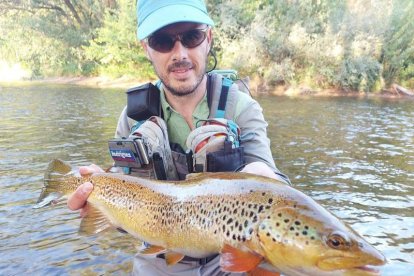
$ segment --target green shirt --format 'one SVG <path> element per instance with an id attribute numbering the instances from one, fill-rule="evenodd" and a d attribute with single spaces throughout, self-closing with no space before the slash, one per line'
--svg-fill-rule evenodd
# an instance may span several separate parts
<path id="1" fill-rule="evenodd" d="M 161 88 L 161 106 L 163 113 L 163 117 L 167 125 L 170 143 L 177 143 L 182 147 L 184 151 L 187 149 L 186 144 L 186 140 L 191 130 L 189 126 L 185 120 L 183 116 L 173 109 L 167 101 L 165 97 L 164 89 Z M 200 120 L 204 120 L 208 119 L 209 113 L 209 109 L 207 99 L 207 93 L 205 93 L 204 97 L 197 105 L 195 110 L 192 115 L 192 121 L 194 126 L 197 126 L 197 122 Z"/>

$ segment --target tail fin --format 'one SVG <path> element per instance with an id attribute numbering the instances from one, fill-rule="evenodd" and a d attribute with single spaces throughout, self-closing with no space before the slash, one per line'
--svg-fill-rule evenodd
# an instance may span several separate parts
<path id="1" fill-rule="evenodd" d="M 68 192 L 68 186 L 65 182 L 69 175 L 72 176 L 74 175 L 69 173 L 74 172 L 73 167 L 69 164 L 59 159 L 55 159 L 49 163 L 48 167 L 45 173 L 44 180 L 44 186 L 41 193 L 36 205 L 32 208 L 40 208 L 49 205 L 49 204 L 58 200 Z"/>

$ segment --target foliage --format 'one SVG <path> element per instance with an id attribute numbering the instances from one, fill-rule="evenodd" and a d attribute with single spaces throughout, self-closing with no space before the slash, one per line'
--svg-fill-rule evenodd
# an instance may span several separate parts
<path id="1" fill-rule="evenodd" d="M 378 91 L 383 87 L 385 81 L 388 86 L 395 81 L 407 84 L 412 76 L 408 73 L 414 61 L 413 54 L 414 40 L 414 2 L 410 0 L 396 1 L 379 0 L 375 1 L 354 0 L 350 1 L 316 1 L 310 0 L 252 1 L 244 0 L 220 1 L 208 1 L 217 24 L 215 29 L 216 37 L 216 48 L 220 53 L 220 66 L 234 68 L 243 74 L 260 76 L 265 83 L 275 85 L 305 84 L 317 88 L 335 87 L 360 91 Z"/>
<path id="2" fill-rule="evenodd" d="M 344 60 L 339 77 L 339 83 L 341 87 L 355 91 L 361 91 L 366 92 L 375 91 L 379 88 L 379 84 L 381 71 L 381 66 L 377 60 L 365 56 L 356 58 Z"/>
<path id="3" fill-rule="evenodd" d="M 225 0 L 206 0 L 208 9 L 216 25 L 214 29 L 214 49 L 217 55 L 219 68 L 232 68 L 238 70 L 240 74 L 261 80 L 266 87 L 282 85 L 304 85 L 316 89 L 333 87 L 359 91 L 377 91 L 396 82 L 413 88 L 414 82 L 414 5 L 413 0 L 378 0 L 374 1 L 354 0 Z M 110 0 L 102 1 L 80 0 L 37 0 L 27 1 L 5 0 L 0 2 L 0 60 L 19 63 L 32 70 L 34 76 L 67 75 L 105 75 L 116 77 L 127 75 L 141 79 L 153 78 L 154 74 L 136 38 L 136 19 L 135 0 Z"/>
<path id="4" fill-rule="evenodd" d="M 91 60 L 96 64 L 97 72 L 102 75 L 107 75 L 115 77 L 128 76 L 134 76 L 140 78 L 149 78 L 153 77 L 151 67 L 136 37 L 136 20 L 135 5 L 133 1 L 120 0 L 118 9 L 108 10 L 105 14 L 102 27 L 97 30 L 97 34 L 95 39 L 91 40 L 89 46 L 84 47 L 85 51 L 86 57 Z"/>
<path id="5" fill-rule="evenodd" d="M 2 60 L 21 63 L 32 70 L 34 77 L 49 75 L 84 74 L 88 73 L 90 65 L 85 59 L 81 48 L 92 36 L 93 30 L 101 24 L 99 19 L 105 7 L 88 0 L 78 1 L 61 1 L 57 0 L 49 1 L 38 0 L 26 2 L 27 1 L 0 1 L 0 9 L 2 16 L 0 20 L 1 26 L 0 32 L 1 36 L 0 52 Z"/>

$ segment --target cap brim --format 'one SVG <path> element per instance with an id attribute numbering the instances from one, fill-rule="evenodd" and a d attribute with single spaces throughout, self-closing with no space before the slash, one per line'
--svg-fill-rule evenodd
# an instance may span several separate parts
<path id="1" fill-rule="evenodd" d="M 166 26 L 174 23 L 183 22 L 191 22 L 210 25 L 210 26 L 214 26 L 214 24 L 210 17 L 205 13 L 200 10 L 195 8 L 191 6 L 175 5 L 169 5 L 159 9 L 148 16 L 138 27 L 138 39 L 143 40 L 156 31 Z"/>

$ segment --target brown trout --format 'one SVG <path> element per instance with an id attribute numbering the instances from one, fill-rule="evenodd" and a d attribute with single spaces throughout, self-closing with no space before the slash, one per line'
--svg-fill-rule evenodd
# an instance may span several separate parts
<path id="1" fill-rule="evenodd" d="M 205 173 L 196 175 L 180 182 L 157 181 L 112 173 L 98 173 L 82 177 L 77 170 L 61 160 L 55 160 L 50 163 L 45 176 L 45 184 L 36 207 L 42 207 L 62 197 L 66 197 L 73 193 L 78 186 L 87 181 L 93 182 L 94 188 L 88 199 L 89 211 L 87 216 L 82 219 L 80 231 L 86 233 L 96 233 L 111 227 L 120 228 L 152 246 L 142 250 L 140 254 L 155 254 L 164 253 L 167 264 L 172 265 L 180 261 L 185 256 L 201 258 L 220 253 L 220 263 L 222 271 L 245 272 L 262 276 L 263 271 L 280 272 L 287 275 L 379 275 L 378 271 L 370 266 L 382 265 L 386 262 L 384 256 L 355 232 L 305 194 L 279 181 L 251 174 L 237 173 Z"/>

